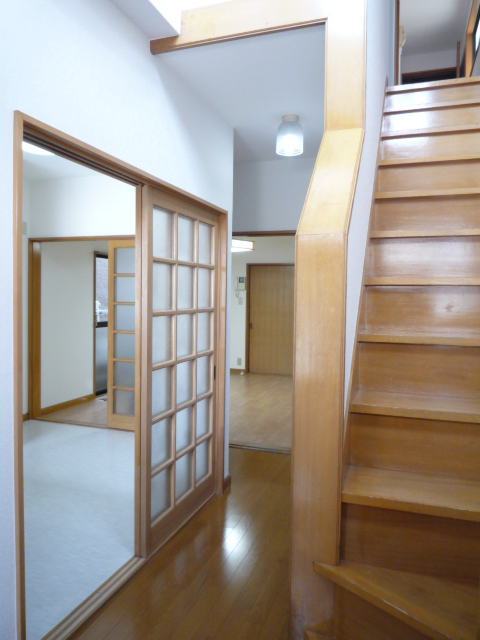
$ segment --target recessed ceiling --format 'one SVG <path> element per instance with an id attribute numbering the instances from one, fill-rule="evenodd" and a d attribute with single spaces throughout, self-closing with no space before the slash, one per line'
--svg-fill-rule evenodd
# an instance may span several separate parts
<path id="1" fill-rule="evenodd" d="M 462 41 L 465 35 L 472 0 L 400 0 L 400 23 L 405 27 L 406 41 L 403 51 L 403 55 L 411 55 L 448 50 L 455 49 L 458 41 Z"/>
<path id="2" fill-rule="evenodd" d="M 65 178 L 72 178 L 98 176 L 99 173 L 80 164 L 56 155 L 35 155 L 27 152 L 23 152 L 23 178 L 30 181 L 47 180 Z"/>
<path id="3" fill-rule="evenodd" d="M 167 66 L 190 86 L 235 130 L 235 162 L 246 162 L 282 160 L 275 152 L 276 131 L 284 114 L 298 114 L 304 130 L 304 158 L 317 156 L 324 128 L 325 46 L 325 29 L 323 25 L 316 26 L 171 52 L 157 56 L 158 64 Z"/>

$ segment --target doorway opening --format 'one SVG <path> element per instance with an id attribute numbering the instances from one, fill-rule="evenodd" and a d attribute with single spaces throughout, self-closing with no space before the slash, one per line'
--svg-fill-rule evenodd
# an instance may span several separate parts
<path id="1" fill-rule="evenodd" d="M 295 239 L 293 233 L 287 236 L 270 235 L 261 237 L 241 236 L 254 242 L 254 252 L 232 253 L 232 334 L 230 414 L 230 446 L 268 450 L 290 453 L 292 437 L 293 365 Z"/>

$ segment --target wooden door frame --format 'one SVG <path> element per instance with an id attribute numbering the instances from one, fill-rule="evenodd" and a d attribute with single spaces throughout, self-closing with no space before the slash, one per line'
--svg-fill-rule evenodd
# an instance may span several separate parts
<path id="1" fill-rule="evenodd" d="M 217 452 L 222 461 L 217 467 L 216 484 L 217 493 L 223 493 L 225 402 L 225 366 L 228 229 L 228 212 L 145 172 L 30 116 L 15 110 L 13 126 L 13 364 L 14 390 L 14 459 L 15 507 L 16 575 L 17 617 L 17 637 L 21 640 L 26 639 L 25 588 L 24 499 L 23 464 L 23 316 L 22 288 L 23 276 L 23 216 L 23 164 L 22 141 L 26 140 L 131 185 L 136 188 L 136 271 L 141 274 L 141 250 L 142 210 L 141 187 L 147 184 L 167 194 L 172 195 L 215 214 L 219 221 L 219 305 L 219 319 L 217 329 L 218 351 L 217 392 L 217 415 L 218 443 L 223 443 Z M 45 637 L 67 638 L 98 610 L 144 563 L 139 546 L 145 526 L 140 517 L 140 504 L 136 495 L 135 514 L 135 556 L 120 569 Z M 140 427 L 140 412 L 138 412 L 138 426 L 135 430 L 135 485 L 139 487 L 143 461 L 141 456 Z M 137 353 L 141 353 L 141 337 L 139 331 L 136 340 Z M 141 307 L 136 312 L 136 323 L 141 319 Z M 42 240 L 59 241 L 65 238 L 43 238 Z M 141 277 L 135 284 L 141 292 Z"/>
<path id="2" fill-rule="evenodd" d="M 55 238 L 28 238 L 28 271 L 29 275 L 28 286 L 28 297 L 29 301 L 28 314 L 28 334 L 29 338 L 28 347 L 28 419 L 34 419 L 55 411 L 65 409 L 95 398 L 95 323 L 93 329 L 94 360 L 93 365 L 93 386 L 92 393 L 51 406 L 42 408 L 41 403 L 41 265 L 41 243 L 66 242 L 106 241 L 116 238 L 134 238 L 134 236 L 104 236 L 78 237 L 67 236 Z M 95 263 L 94 261 L 93 278 L 93 284 L 95 293 Z M 95 261 L 95 254 L 102 253 L 97 251 L 93 253 Z"/>
<path id="3" fill-rule="evenodd" d="M 246 268 L 246 328 L 245 351 L 245 367 L 244 372 L 249 374 L 250 360 L 250 314 L 251 310 L 250 297 L 250 277 L 251 279 L 250 271 L 252 267 L 279 266 L 277 267 L 291 266 L 295 269 L 295 263 L 247 263 Z M 278 235 L 276 234 L 268 234 L 271 235 Z"/>

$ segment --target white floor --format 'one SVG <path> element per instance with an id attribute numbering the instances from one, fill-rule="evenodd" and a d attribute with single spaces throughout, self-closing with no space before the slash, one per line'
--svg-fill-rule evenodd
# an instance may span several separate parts
<path id="1" fill-rule="evenodd" d="M 94 428 L 31 420 L 24 423 L 24 477 L 27 640 L 37 640 L 43 636 L 134 555 L 134 434 L 130 432 Z"/>

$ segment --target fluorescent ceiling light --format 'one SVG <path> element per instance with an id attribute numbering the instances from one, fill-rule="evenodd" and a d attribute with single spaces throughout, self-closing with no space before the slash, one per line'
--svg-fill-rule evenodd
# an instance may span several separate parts
<path id="1" fill-rule="evenodd" d="M 48 156 L 53 156 L 54 154 L 42 148 L 36 146 L 28 142 L 24 141 L 22 141 L 22 150 L 25 152 L 37 155 Z"/>
<path id="2" fill-rule="evenodd" d="M 231 251 L 235 252 L 254 251 L 254 242 L 252 241 L 241 240 L 234 238 L 232 240 Z"/>
<path id="3" fill-rule="evenodd" d="M 294 114 L 287 114 L 282 117 L 282 122 L 278 128 L 276 146 L 276 154 L 283 156 L 295 156 L 303 154 L 303 130 L 299 122 L 299 116 Z"/>

